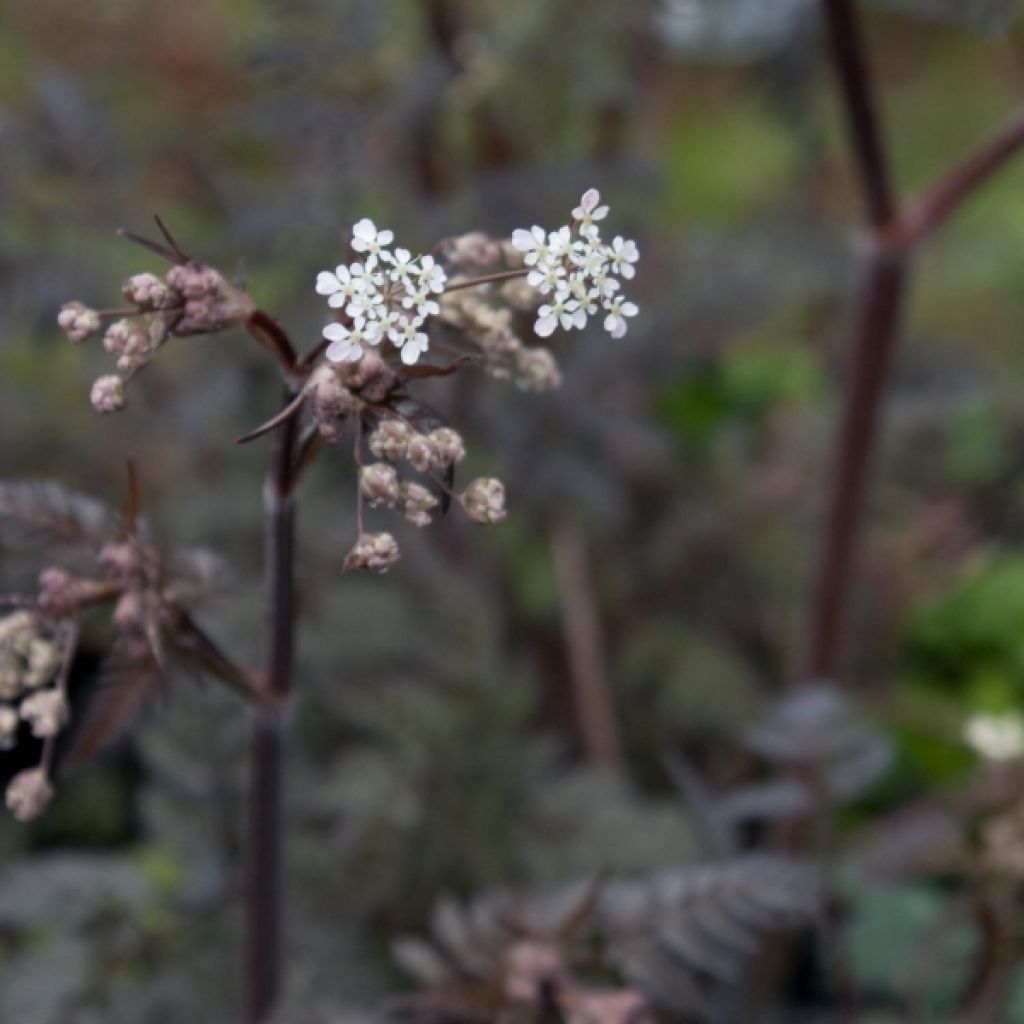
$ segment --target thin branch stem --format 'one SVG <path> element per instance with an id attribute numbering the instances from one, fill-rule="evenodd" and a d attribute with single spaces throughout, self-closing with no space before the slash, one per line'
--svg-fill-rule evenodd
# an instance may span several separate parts
<path id="1" fill-rule="evenodd" d="M 295 524 L 293 473 L 298 427 L 296 418 L 287 419 L 278 435 L 271 468 L 264 491 L 266 563 L 270 637 L 265 687 L 274 704 L 256 712 L 251 747 L 250 807 L 248 816 L 245 915 L 243 1024 L 260 1024 L 267 1019 L 277 1001 L 282 975 L 282 753 L 285 704 L 292 688 L 295 607 L 294 596 Z M 291 391 L 286 391 L 283 405 L 292 401 Z"/>
<path id="2" fill-rule="evenodd" d="M 908 211 L 901 220 L 900 241 L 905 248 L 916 246 L 944 224 L 963 202 L 1000 170 L 1024 147 L 1024 111 L 1012 119 L 990 138 L 982 143 L 960 163 L 954 167 L 918 198 L 910 203 Z"/>
<path id="3" fill-rule="evenodd" d="M 584 538 L 578 526 L 565 517 L 554 519 L 551 528 L 551 545 L 563 622 L 563 629 L 579 729 L 588 760 L 597 765 L 619 766 L 622 759 L 621 742 L 608 678 L 599 616 Z"/>
<path id="4" fill-rule="evenodd" d="M 525 268 L 489 274 L 470 279 L 457 281 L 446 285 L 445 293 L 476 287 L 481 285 L 524 277 L 530 272 L 530 268 Z"/>

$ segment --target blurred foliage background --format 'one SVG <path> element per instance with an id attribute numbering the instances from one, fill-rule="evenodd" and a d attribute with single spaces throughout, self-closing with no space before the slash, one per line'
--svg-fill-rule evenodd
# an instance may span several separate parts
<path id="1" fill-rule="evenodd" d="M 53 320 L 67 298 L 108 306 L 122 277 L 156 264 L 114 230 L 147 231 L 154 211 L 203 259 L 239 275 L 262 306 L 311 344 L 324 320 L 314 274 L 339 261 L 350 224 L 368 214 L 416 249 L 456 233 L 560 222 L 586 186 L 599 186 L 617 231 L 638 239 L 643 258 L 635 289 L 642 313 L 624 342 L 589 334 L 562 341 L 563 391 L 527 396 L 492 381 L 431 382 L 430 395 L 466 431 L 476 469 L 507 480 L 513 512 L 505 526 L 483 532 L 453 520 L 399 536 L 406 557 L 386 579 L 339 576 L 354 530 L 351 466 L 330 451 L 309 479 L 301 511 L 301 674 L 288 765 L 290 965 L 285 1021 L 360 1020 L 406 984 L 390 953 L 397 936 L 425 932 L 439 898 L 679 868 L 708 854 L 701 822 L 668 768 L 677 754 L 711 797 L 764 781 L 765 767 L 742 741 L 793 680 L 830 439 L 849 354 L 842 345 L 856 279 L 858 200 L 814 4 L 803 0 L 589 0 L 585 5 L 541 0 L 92 0 L 1 0 L 0 18 L 0 477 L 53 479 L 117 504 L 129 457 L 139 466 L 146 516 L 167 543 L 209 546 L 230 566 L 230 582 L 204 613 L 208 627 L 255 662 L 261 654 L 260 490 L 268 446 L 231 443 L 276 406 L 275 368 L 240 332 L 180 342 L 137 382 L 124 414 L 97 418 L 87 402 L 103 353 L 69 347 Z M 921 258 L 887 408 L 844 686 L 887 751 L 832 826 L 852 853 L 841 866 L 848 964 L 871 1020 L 945 1019 L 987 939 L 977 886 L 1018 899 L 1012 858 L 989 871 L 985 822 L 1014 811 L 1015 765 L 986 763 L 962 738 L 971 715 L 1018 712 L 1024 692 L 1024 161 L 999 176 L 952 221 Z M 29 1023 L 228 1021 L 237 985 L 234 952 L 245 717 L 232 697 L 182 678 L 127 745 L 64 781 L 52 812 L 30 828 L 0 819 L 0 1022 Z M 863 4 L 900 188 L 920 187 L 1016 109 L 1024 80 L 1024 39 L 1014 3 L 883 0 Z M 599 614 L 598 653 L 610 686 L 625 757 L 618 768 L 591 764 L 578 733 L 564 623 L 581 601 Z M 907 816 L 960 843 L 957 870 L 876 872 Z M 820 963 L 797 972 L 803 980 L 745 1020 L 825 1020 L 836 996 Z M 1024 981 L 1015 932 L 992 1018 L 1024 1014 Z M 4 589 L 22 586 L 39 564 L 13 550 L 1 551 Z M 567 550 L 583 555 L 583 575 L 558 571 Z M 907 952 L 939 935 L 934 963 Z"/>

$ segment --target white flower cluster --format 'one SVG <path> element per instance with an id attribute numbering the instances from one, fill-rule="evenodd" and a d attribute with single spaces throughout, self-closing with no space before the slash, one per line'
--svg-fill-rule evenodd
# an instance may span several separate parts
<path id="1" fill-rule="evenodd" d="M 585 328 L 588 317 L 604 312 L 604 327 L 613 337 L 620 338 L 627 333 L 627 319 L 638 314 L 638 307 L 619 293 L 622 279 L 633 279 L 639 254 L 636 243 L 617 235 L 609 245 L 602 241 L 598 223 L 608 215 L 608 205 L 600 205 L 600 195 L 596 189 L 590 189 L 583 196 L 579 206 L 572 211 L 573 223 L 547 233 L 541 226 L 515 230 L 512 237 L 514 247 L 524 254 L 524 262 L 530 269 L 526 281 L 550 299 L 539 310 L 534 328 L 537 335 L 548 338 L 559 325 L 565 330 Z"/>
<path id="2" fill-rule="evenodd" d="M 316 292 L 325 296 L 331 308 L 343 309 L 350 323 L 330 323 L 323 329 L 323 336 L 331 342 L 326 351 L 327 358 L 334 362 L 355 361 L 361 357 L 365 346 L 378 346 L 386 338 L 401 351 L 402 362 L 411 366 L 428 347 L 429 337 L 421 328 L 427 317 L 440 312 L 436 296 L 443 292 L 447 278 L 443 268 L 428 254 L 415 258 L 404 248 L 390 249 L 394 236 L 391 230 L 378 230 L 372 221 L 364 218 L 353 226 L 351 248 L 366 255 L 363 261 L 339 266 L 333 271 L 319 272 L 316 284 Z"/>

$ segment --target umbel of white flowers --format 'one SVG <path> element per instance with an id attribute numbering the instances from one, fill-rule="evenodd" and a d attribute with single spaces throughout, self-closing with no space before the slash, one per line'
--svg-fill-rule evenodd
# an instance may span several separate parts
<path id="1" fill-rule="evenodd" d="M 391 247 L 395 236 L 391 230 L 379 229 L 366 217 L 353 226 L 351 248 L 365 258 L 317 274 L 316 292 L 327 297 L 328 305 L 344 313 L 344 322 L 329 323 L 322 334 L 330 343 L 325 356 L 334 363 L 359 360 L 367 346 L 380 346 L 385 339 L 400 351 L 403 364 L 413 365 L 428 348 L 427 319 L 440 313 L 438 297 L 446 291 L 447 275 L 430 254 L 414 257 L 408 249 Z M 547 301 L 540 306 L 533 330 L 541 337 L 548 337 L 560 326 L 566 330 L 585 328 L 589 317 L 604 312 L 604 328 L 617 339 L 627 334 L 627 319 L 636 316 L 639 308 L 621 294 L 622 279 L 632 280 L 639 255 L 635 242 L 617 235 L 609 245 L 602 241 L 599 224 L 609 214 L 596 189 L 589 189 L 572 212 L 572 222 L 550 232 L 539 226 L 514 231 L 511 244 L 522 256 L 526 281 Z"/>

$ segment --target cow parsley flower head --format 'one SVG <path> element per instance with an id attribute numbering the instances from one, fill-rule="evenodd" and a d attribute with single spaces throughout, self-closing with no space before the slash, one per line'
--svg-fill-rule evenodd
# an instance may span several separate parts
<path id="1" fill-rule="evenodd" d="M 526 282 L 548 299 L 539 309 L 534 329 L 539 337 L 549 337 L 559 326 L 564 330 L 583 329 L 590 317 L 604 311 L 604 328 L 615 338 L 624 336 L 628 328 L 627 319 L 638 314 L 638 307 L 620 294 L 621 280 L 633 279 L 639 255 L 636 243 L 617 235 L 609 245 L 601 239 L 599 222 L 607 218 L 609 207 L 600 203 L 600 193 L 595 189 L 588 189 L 572 212 L 573 223 L 548 232 L 539 226 L 516 230 L 512 236 L 512 246 L 522 254 L 523 262 L 529 269 Z"/>
<path id="2" fill-rule="evenodd" d="M 378 346 L 386 339 L 400 352 L 402 362 L 412 366 L 429 347 L 429 335 L 421 328 L 428 317 L 438 315 L 441 308 L 434 297 L 444 291 L 447 278 L 444 271 L 429 254 L 417 257 L 405 248 L 390 248 L 395 236 L 391 230 L 379 230 L 371 220 L 364 218 L 353 226 L 351 244 L 355 252 L 365 254 L 364 260 L 318 273 L 315 288 L 317 293 L 326 296 L 329 307 L 342 311 L 342 322 L 327 324 L 322 334 L 330 343 L 325 355 L 332 362 L 353 362 L 361 358 L 367 346 Z"/>

